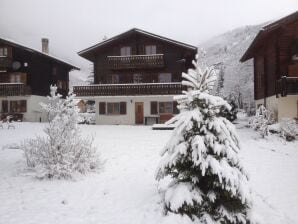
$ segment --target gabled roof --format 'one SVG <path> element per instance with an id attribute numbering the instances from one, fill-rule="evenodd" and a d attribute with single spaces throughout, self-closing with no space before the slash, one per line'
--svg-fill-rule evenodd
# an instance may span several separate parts
<path id="1" fill-rule="evenodd" d="M 2 38 L 0 36 L 0 42 L 4 43 L 10 46 L 16 47 L 24 50 L 30 52 L 34 53 L 41 56 L 41 57 L 45 57 L 45 58 L 62 64 L 66 66 L 71 68 L 72 69 L 80 70 L 79 68 L 71 64 L 70 63 L 60 59 L 56 57 L 42 52 L 36 49 L 30 48 L 23 45 L 14 41 L 8 39 Z"/>
<path id="2" fill-rule="evenodd" d="M 127 36 L 133 33 L 138 33 L 143 35 L 146 36 L 161 40 L 171 44 L 185 48 L 190 50 L 197 51 L 197 47 L 194 46 L 189 44 L 184 43 L 174 40 L 161 36 L 136 28 L 134 28 L 115 36 L 111 38 L 101 42 L 97 44 L 85 49 L 77 53 L 81 56 L 83 57 L 87 56 L 85 55 L 91 53 L 112 42 L 118 40 Z"/>
<path id="3" fill-rule="evenodd" d="M 265 26 L 261 29 L 253 41 L 240 60 L 242 62 L 243 62 L 253 57 L 253 53 L 255 49 L 259 46 L 260 42 L 266 38 L 269 35 L 278 29 L 289 23 L 293 22 L 297 20 L 298 20 L 298 11 L 297 11 L 293 13 L 276 21 Z"/>

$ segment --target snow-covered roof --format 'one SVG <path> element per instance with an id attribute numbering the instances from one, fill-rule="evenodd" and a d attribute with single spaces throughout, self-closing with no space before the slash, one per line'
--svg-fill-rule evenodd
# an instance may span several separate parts
<path id="1" fill-rule="evenodd" d="M 4 42 L 9 45 L 12 46 L 24 49 L 25 50 L 33 53 L 37 53 L 37 54 L 47 58 L 55 61 L 66 65 L 72 68 L 73 69 L 79 70 L 79 68 L 66 61 L 59 58 L 55 56 L 47 54 L 37 49 L 35 49 L 31 47 L 27 47 L 22 44 L 10 39 L 5 38 L 1 37 L 0 38 L 0 42 Z"/>
<path id="2" fill-rule="evenodd" d="M 158 35 L 136 28 L 134 28 L 125 32 L 106 40 L 94 45 L 79 52 L 77 53 L 81 56 L 85 55 L 83 54 L 89 53 L 103 46 L 121 38 L 126 35 L 133 32 L 138 33 L 157 39 L 167 42 L 171 44 L 192 50 L 197 51 L 197 47 L 189 44 L 184 43 L 174 40 Z"/>
<path id="3" fill-rule="evenodd" d="M 256 47 L 260 42 L 262 40 L 268 35 L 272 32 L 275 31 L 282 26 L 291 22 L 298 20 L 298 11 L 295 12 L 287 16 L 277 20 L 261 28 L 259 32 L 249 47 L 244 54 L 240 60 L 242 62 L 243 62 L 253 57 L 253 52 Z"/>

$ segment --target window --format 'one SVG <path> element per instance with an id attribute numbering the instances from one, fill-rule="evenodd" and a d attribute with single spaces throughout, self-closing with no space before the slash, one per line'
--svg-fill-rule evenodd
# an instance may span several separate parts
<path id="1" fill-rule="evenodd" d="M 67 82 L 64 80 L 57 80 L 57 85 L 58 89 L 67 89 Z"/>
<path id="2" fill-rule="evenodd" d="M 120 55 L 123 56 L 127 56 L 131 55 L 131 47 L 129 46 L 124 46 L 126 47 L 121 47 L 120 51 Z"/>
<path id="3" fill-rule="evenodd" d="M 159 102 L 159 113 L 173 113 L 173 103 L 171 102 Z"/>
<path id="4" fill-rule="evenodd" d="M 151 101 L 150 104 L 151 108 L 150 106 L 151 112 L 151 114 L 154 115 L 158 114 L 158 103 L 155 101 Z"/>
<path id="5" fill-rule="evenodd" d="M 145 48 L 145 54 L 148 55 L 156 54 L 156 45 L 146 45 Z"/>
<path id="6" fill-rule="evenodd" d="M 8 101 L 7 100 L 3 100 L 2 103 L 2 108 L 1 112 L 4 113 L 8 113 Z"/>
<path id="7" fill-rule="evenodd" d="M 10 74 L 10 83 L 20 83 L 21 82 L 21 78 L 20 74 Z"/>
<path id="8" fill-rule="evenodd" d="M 12 83 L 22 83 L 26 84 L 27 82 L 27 77 L 26 73 L 13 73 L 9 75 L 9 82 Z"/>
<path id="9" fill-rule="evenodd" d="M 8 56 L 8 49 L 5 47 L 1 47 L 0 50 L 0 57 L 4 57 Z"/>
<path id="10" fill-rule="evenodd" d="M 107 103 L 107 114 L 112 115 L 126 114 L 126 102 L 116 102 L 114 103 L 110 102 L 112 103 Z"/>
<path id="11" fill-rule="evenodd" d="M 10 101 L 10 112 L 26 112 L 27 110 L 27 104 L 26 100 L 19 100 L 17 101 Z"/>
<path id="12" fill-rule="evenodd" d="M 99 114 L 106 114 L 106 103 L 104 102 L 99 102 Z"/>
<path id="13" fill-rule="evenodd" d="M 142 74 L 133 74 L 133 83 L 142 83 Z"/>
<path id="14" fill-rule="evenodd" d="M 119 75 L 117 74 L 112 74 L 110 77 L 110 83 L 115 84 L 119 83 Z"/>
<path id="15" fill-rule="evenodd" d="M 168 83 L 172 81 L 172 74 L 170 73 L 160 73 L 158 76 L 158 82 L 161 83 Z"/>

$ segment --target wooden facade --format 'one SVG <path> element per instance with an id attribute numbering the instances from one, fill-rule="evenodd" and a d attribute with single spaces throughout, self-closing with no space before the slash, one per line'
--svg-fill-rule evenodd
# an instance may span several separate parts
<path id="1" fill-rule="evenodd" d="M 74 87 L 74 92 L 79 96 L 95 94 L 100 95 L 106 94 L 111 95 L 118 95 L 129 94 L 130 87 L 133 95 L 140 94 L 148 95 L 158 93 L 151 90 L 156 86 L 145 86 L 144 84 L 181 82 L 181 73 L 187 71 L 192 65 L 192 60 L 194 59 L 197 49 L 196 47 L 165 38 L 139 29 L 133 29 L 80 52 L 78 54 L 94 63 L 94 82 L 97 86 Z M 162 95 L 162 89 L 167 88 L 171 89 L 175 88 L 181 92 L 181 86 L 171 85 L 166 86 L 158 86 Z M 119 84 L 118 86 L 103 86 L 107 84 Z M 135 84 L 130 86 L 121 86 L 120 84 Z M 119 94 L 113 91 L 118 88 Z M 139 89 L 135 91 L 132 89 Z M 110 89 L 110 91 L 105 90 Z M 123 89 L 125 89 L 123 94 Z"/>
<path id="2" fill-rule="evenodd" d="M 73 69 L 78 69 L 76 67 L 49 55 L 26 47 L 4 39 L 0 39 L 0 96 L 11 96 L 28 95 L 47 96 L 49 93 L 49 86 L 55 83 L 58 87 L 60 92 L 64 94 L 68 93 L 69 71 Z"/>
<path id="3" fill-rule="evenodd" d="M 255 100 L 257 100 L 276 95 L 276 96 L 297 95 L 298 91 L 297 78 L 298 80 L 298 12 L 297 12 L 290 15 L 264 27 L 258 34 L 253 42 L 240 60 L 243 62 L 253 57 L 254 61 L 254 91 Z"/>

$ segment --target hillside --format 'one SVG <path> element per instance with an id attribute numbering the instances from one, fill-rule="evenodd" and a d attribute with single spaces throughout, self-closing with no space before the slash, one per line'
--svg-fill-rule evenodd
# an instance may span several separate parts
<path id="1" fill-rule="evenodd" d="M 238 28 L 215 37 L 201 44 L 198 46 L 206 51 L 206 55 L 203 61 L 209 65 L 213 65 L 215 64 L 218 69 L 222 69 L 223 74 L 224 78 L 223 88 L 221 92 L 222 95 L 227 96 L 232 93 L 236 97 L 238 105 L 241 104 L 244 108 L 249 107 L 253 104 L 253 62 L 252 60 L 242 63 L 239 61 L 241 57 L 246 50 L 249 46 L 260 29 L 264 24 L 261 25 L 249 26 Z"/>

